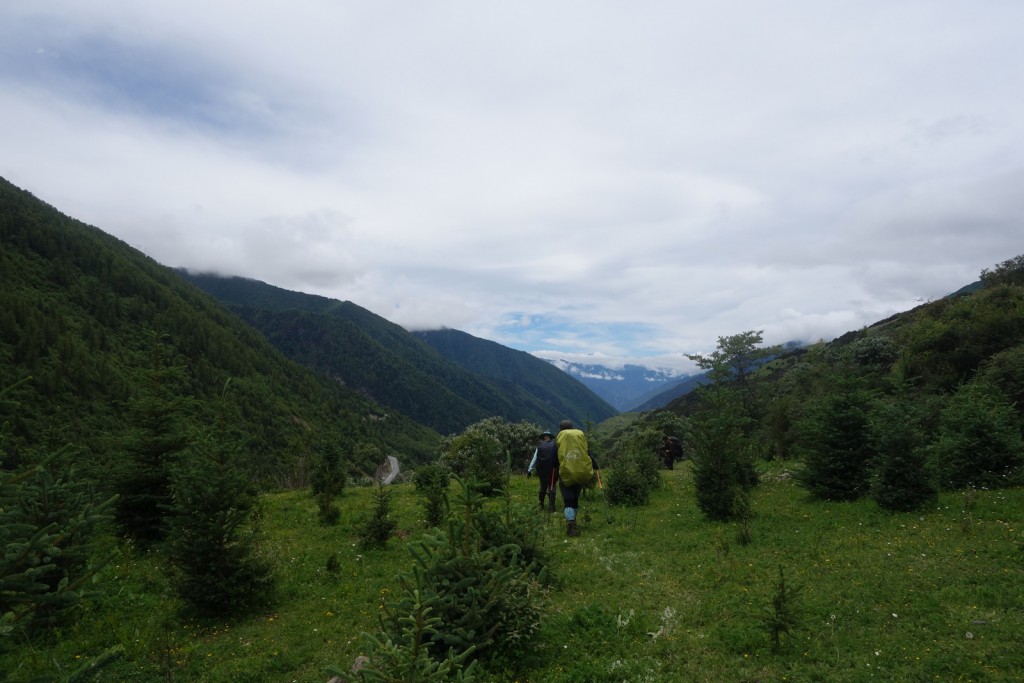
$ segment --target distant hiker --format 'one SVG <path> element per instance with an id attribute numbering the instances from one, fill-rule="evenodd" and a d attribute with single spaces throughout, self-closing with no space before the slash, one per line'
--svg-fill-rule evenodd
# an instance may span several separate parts
<path id="1" fill-rule="evenodd" d="M 556 438 L 559 467 L 558 471 L 564 507 L 564 513 L 567 524 L 567 536 L 579 536 L 576 518 L 580 494 L 584 486 L 588 485 L 593 478 L 595 469 L 600 469 L 590 454 L 586 436 L 581 430 L 574 428 L 571 421 L 563 420 L 560 424 L 560 430 Z"/>
<path id="2" fill-rule="evenodd" d="M 675 436 L 663 436 L 663 443 L 659 451 L 662 461 L 667 469 L 672 470 L 674 463 L 683 459 L 683 452 L 681 440 Z"/>
<path id="3" fill-rule="evenodd" d="M 554 435 L 548 430 L 541 433 L 541 440 L 536 448 L 531 461 L 527 469 L 527 478 L 536 470 L 539 483 L 539 505 L 542 512 L 545 506 L 545 498 L 550 496 L 550 511 L 554 512 L 555 492 L 554 485 L 558 478 L 557 469 L 557 446 Z"/>

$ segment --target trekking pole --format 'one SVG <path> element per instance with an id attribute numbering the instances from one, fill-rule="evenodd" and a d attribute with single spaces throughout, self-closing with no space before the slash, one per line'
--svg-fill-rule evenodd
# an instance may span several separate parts
<path id="1" fill-rule="evenodd" d="M 606 511 L 606 523 L 611 524 L 613 519 L 611 518 L 610 509 L 605 491 L 603 487 L 603 484 L 600 473 L 600 470 L 595 470 L 597 477 L 598 487 L 601 491 L 602 495 L 602 499 L 604 500 Z"/>
<path id="2" fill-rule="evenodd" d="M 555 481 L 556 471 L 554 467 L 552 467 L 552 471 L 548 493 L 549 497 L 549 514 L 554 513 L 555 509 L 555 490 L 554 485 Z"/>

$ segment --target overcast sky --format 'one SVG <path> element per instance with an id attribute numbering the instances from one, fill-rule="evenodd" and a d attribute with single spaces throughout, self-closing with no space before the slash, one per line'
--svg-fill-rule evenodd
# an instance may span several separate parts
<path id="1" fill-rule="evenodd" d="M 765 343 L 833 338 L 972 283 L 982 270 L 1024 252 L 1024 3 L 1019 0 L 527 1 L 163 0 L 0 2 L 0 175 L 62 211 L 122 239 L 165 265 L 255 278 L 284 288 L 352 301 L 410 329 L 451 327 L 547 358 L 692 369 L 682 354 L 712 351 L 719 336 L 764 329 Z"/>

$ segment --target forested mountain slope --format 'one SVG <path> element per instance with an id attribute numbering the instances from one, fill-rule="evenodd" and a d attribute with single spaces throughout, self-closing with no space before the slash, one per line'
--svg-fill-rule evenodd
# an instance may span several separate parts
<path id="1" fill-rule="evenodd" d="M 784 352 L 760 367 L 750 363 L 744 381 L 712 381 L 706 389 L 685 395 L 607 437 L 608 448 L 621 450 L 638 438 L 658 439 L 662 433 L 686 434 L 696 461 L 710 453 L 741 452 L 728 444 L 743 443 L 742 456 L 792 459 L 797 475 L 815 497 L 848 500 L 869 494 L 889 509 L 914 509 L 928 502 L 937 490 L 1015 486 L 1024 480 L 1024 254 L 982 271 L 980 281 L 951 294 L 824 343 Z M 719 358 L 725 377 L 741 356 Z"/>
<path id="2" fill-rule="evenodd" d="M 554 425 L 566 415 L 592 413 L 606 417 L 615 411 L 575 380 L 527 354 L 482 340 L 475 347 L 487 349 L 487 363 L 466 364 L 437 351 L 417 335 L 351 302 L 284 290 L 256 280 L 203 274 L 182 274 L 189 280 L 218 299 L 264 335 L 287 356 L 445 434 L 455 433 L 480 420 L 494 415 L 512 421 L 524 420 L 544 425 Z M 506 368 L 500 375 L 491 371 L 492 367 Z"/>
<path id="3" fill-rule="evenodd" d="M 444 357 L 465 369 L 491 379 L 525 403 L 535 405 L 538 412 L 547 407 L 548 425 L 553 429 L 561 419 L 570 418 L 581 424 L 588 420 L 596 423 L 617 414 L 617 410 L 581 383 L 549 363 L 525 352 L 513 350 L 491 341 L 478 338 L 457 330 L 443 329 L 431 331 L 421 331 L 413 333 L 434 348 Z"/>
<path id="4" fill-rule="evenodd" d="M 131 428 L 128 405 L 162 368 L 183 367 L 183 377 L 177 392 L 187 400 L 189 420 L 196 424 L 211 420 L 216 412 L 247 438 L 245 449 L 256 474 L 282 483 L 299 476 L 314 444 L 327 439 L 347 453 L 395 452 L 417 461 L 433 457 L 439 434 L 287 359 L 252 328 L 172 270 L 100 230 L 69 217 L 0 178 L 0 388 L 15 387 L 8 393 L 18 406 L 0 420 L 10 422 L 9 450 L 50 448 L 73 442 L 82 449 L 82 467 L 97 474 L 108 467 Z M 221 396 L 224 400 L 215 411 L 212 404 Z M 373 467 L 368 461 L 355 467 Z"/>

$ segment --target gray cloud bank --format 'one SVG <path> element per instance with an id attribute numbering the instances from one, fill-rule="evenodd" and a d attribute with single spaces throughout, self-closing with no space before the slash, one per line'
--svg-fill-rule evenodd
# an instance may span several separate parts
<path id="1" fill-rule="evenodd" d="M 1009 1 L 839 2 L 343 2 L 239 3 L 58 0 L 46 3 L 5 3 L 0 12 L 0 174 L 70 214 L 117 236 L 167 265 L 253 277 L 286 288 L 350 300 L 409 328 L 453 327 L 546 357 L 689 369 L 682 354 L 713 350 L 717 336 L 763 328 L 766 342 L 827 339 L 956 290 L 990 266 L 1024 252 L 1024 99 L 1024 5 Z"/>

